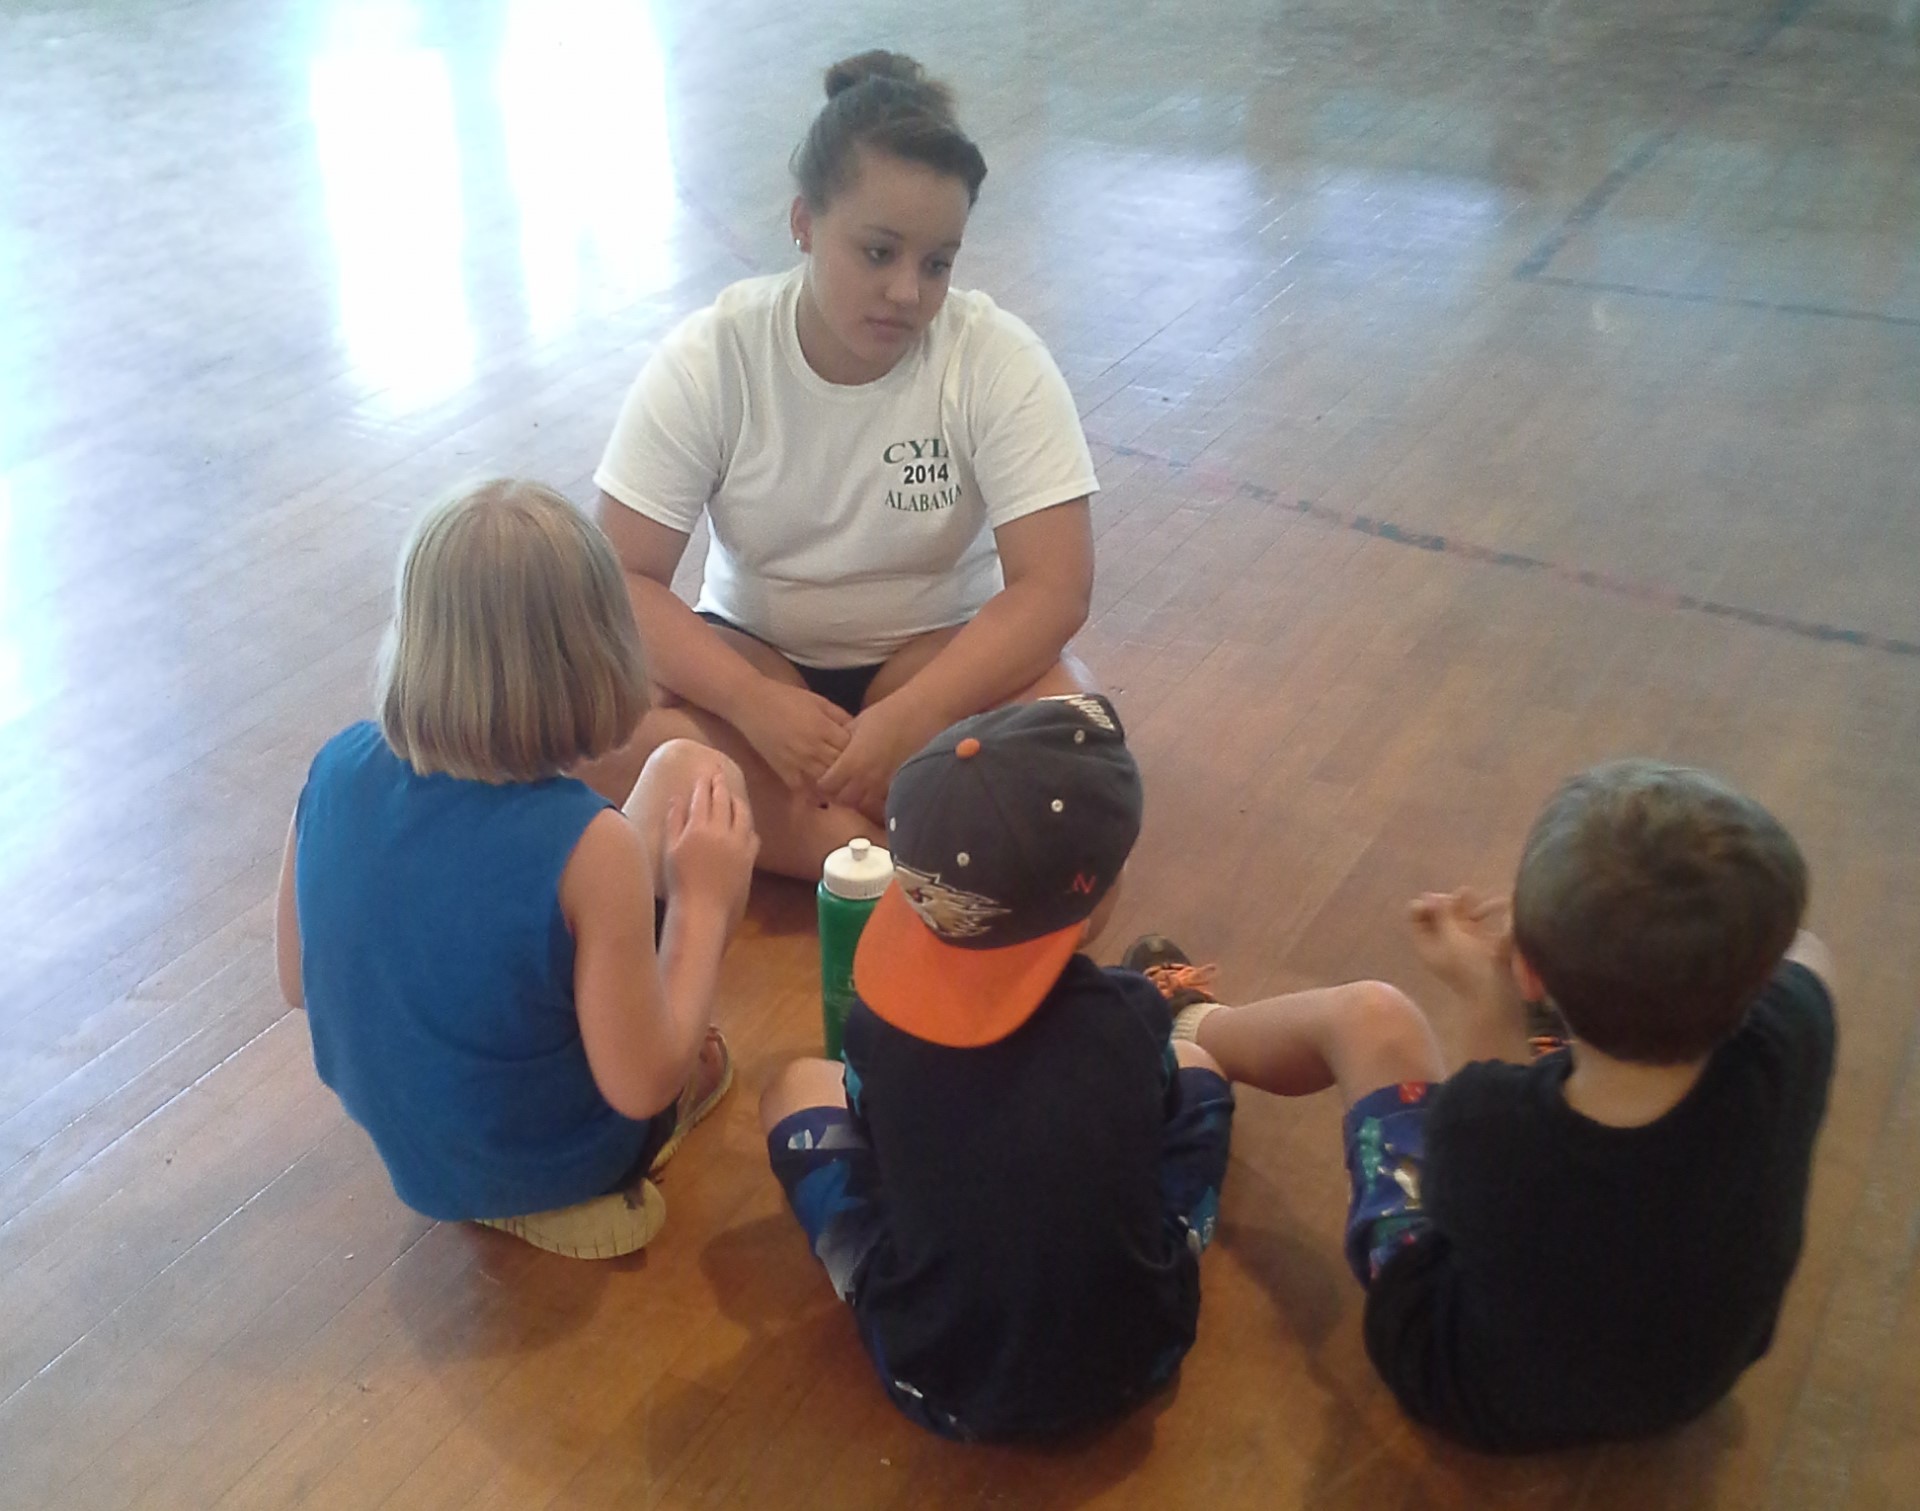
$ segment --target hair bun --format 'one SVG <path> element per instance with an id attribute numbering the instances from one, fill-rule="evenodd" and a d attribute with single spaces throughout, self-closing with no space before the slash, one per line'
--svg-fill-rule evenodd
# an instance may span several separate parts
<path id="1" fill-rule="evenodd" d="M 824 72 L 826 98 L 790 162 L 799 192 L 817 214 L 859 174 L 861 149 L 870 149 L 923 165 L 965 183 L 971 208 L 987 170 L 978 147 L 965 135 L 955 119 L 952 93 L 944 83 L 930 78 L 915 58 L 885 50 L 873 50 L 839 60 Z"/>
<path id="2" fill-rule="evenodd" d="M 872 50 L 837 61 L 827 69 L 824 80 L 826 97 L 831 99 L 872 79 L 885 79 L 912 85 L 920 85 L 941 96 L 943 104 L 950 103 L 945 87 L 929 80 L 922 65 L 910 56 L 885 50 Z"/>

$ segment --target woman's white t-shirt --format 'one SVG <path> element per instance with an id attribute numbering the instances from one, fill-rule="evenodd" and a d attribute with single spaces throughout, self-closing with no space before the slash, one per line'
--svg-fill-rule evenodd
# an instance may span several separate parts
<path id="1" fill-rule="evenodd" d="M 1034 331 L 979 292 L 952 290 L 932 324 L 886 376 L 863 386 L 833 385 L 810 369 L 799 348 L 796 319 L 803 269 L 735 284 L 673 331 L 649 359 L 630 391 L 594 479 L 608 495 L 658 523 L 690 534 L 706 512 L 713 534 L 699 604 L 767 641 L 801 664 L 835 668 L 879 663 L 920 633 L 965 622 L 1004 585 L 991 531 L 1027 515 L 1091 494 L 1098 485 L 1075 405 L 1057 366 Z"/>

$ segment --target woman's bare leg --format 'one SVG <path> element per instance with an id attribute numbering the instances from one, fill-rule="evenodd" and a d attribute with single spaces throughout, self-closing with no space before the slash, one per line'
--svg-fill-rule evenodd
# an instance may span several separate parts
<path id="1" fill-rule="evenodd" d="M 874 679 L 864 699 L 869 706 L 903 687 L 932 661 L 958 634 L 961 626 L 954 626 L 925 633 L 909 642 L 888 659 Z M 1008 703 L 1030 702 L 1044 697 L 1098 691 L 1087 666 L 1071 653 L 1063 653 L 1060 661 L 1031 684 L 1004 701 Z"/>

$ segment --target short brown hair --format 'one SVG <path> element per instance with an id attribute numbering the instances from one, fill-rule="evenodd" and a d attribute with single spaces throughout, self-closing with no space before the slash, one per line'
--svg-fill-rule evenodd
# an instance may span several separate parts
<path id="1" fill-rule="evenodd" d="M 980 150 L 956 123 L 952 93 L 945 84 L 929 79 L 919 62 L 902 54 L 875 50 L 836 62 L 825 73 L 826 104 L 821 108 L 790 163 L 802 197 L 815 212 L 826 209 L 832 198 L 855 179 L 860 148 L 877 149 L 961 180 L 974 204 L 988 170 Z"/>
<path id="2" fill-rule="evenodd" d="M 416 770 L 496 783 L 539 780 L 616 749 L 629 739 L 649 700 L 640 643 L 619 563 L 599 528 L 557 492 L 536 483 L 502 478 L 459 492 L 430 509 L 414 529 L 402 554 L 393 619 L 381 651 L 376 692 L 381 728 L 390 747 Z"/>
<path id="3" fill-rule="evenodd" d="M 1804 859 L 1790 835 L 1764 808 L 1708 772 L 1646 760 L 1624 760 L 1590 768 L 1564 783 L 1537 819 L 1526 842 L 1513 896 L 1515 946 L 1540 977 L 1577 1038 L 1618 1059 L 1651 1064 L 1685 1063 L 1706 1056 L 1733 1028 L 1794 940 L 1807 904 L 1808 880 Z"/>

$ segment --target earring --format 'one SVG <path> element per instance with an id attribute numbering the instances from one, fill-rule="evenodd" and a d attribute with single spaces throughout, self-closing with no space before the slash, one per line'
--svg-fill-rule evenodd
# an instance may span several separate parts
<path id="1" fill-rule="evenodd" d="M 794 241 L 795 247 L 804 253 L 806 249 L 801 239 L 795 236 Z"/>

